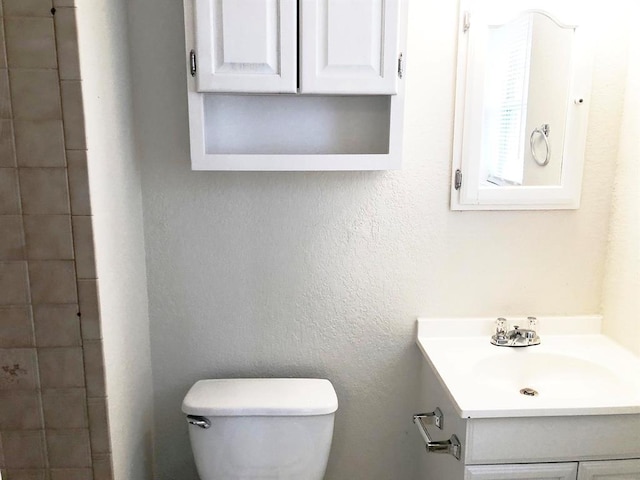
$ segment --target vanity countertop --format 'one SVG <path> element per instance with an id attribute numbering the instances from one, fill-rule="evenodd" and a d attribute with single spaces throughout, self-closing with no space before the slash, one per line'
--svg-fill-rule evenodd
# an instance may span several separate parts
<path id="1" fill-rule="evenodd" d="M 477 418 L 631 414 L 640 414 L 640 359 L 601 333 L 601 316 L 578 316 L 572 317 L 538 317 L 538 331 L 542 344 L 528 347 L 500 347 L 490 344 L 490 338 L 495 330 L 495 318 L 437 319 L 418 318 L 417 343 L 428 363 L 452 400 L 459 415 L 464 418 Z M 526 320 L 521 318 L 509 318 L 509 325 L 526 325 Z M 521 393 L 521 389 L 527 389 L 528 395 Z"/>

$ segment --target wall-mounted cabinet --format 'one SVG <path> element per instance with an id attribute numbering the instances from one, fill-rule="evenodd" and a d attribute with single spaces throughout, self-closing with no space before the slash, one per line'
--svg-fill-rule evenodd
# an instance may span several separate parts
<path id="1" fill-rule="evenodd" d="M 188 91 L 192 168 L 196 170 L 379 170 L 400 168 L 404 95 L 403 77 L 406 12 L 406 0 L 185 0 L 185 14 L 188 66 Z"/>
<path id="2" fill-rule="evenodd" d="M 301 93 L 342 94 L 371 94 L 394 95 L 398 93 L 398 65 L 402 62 L 399 41 L 399 28 L 400 0 L 302 0 L 300 15 L 300 89 Z"/>
<path id="3" fill-rule="evenodd" d="M 297 0 L 195 0 L 195 20 L 198 68 L 196 74 L 198 92 L 289 93 L 319 94 L 370 94 L 393 95 L 397 93 L 397 65 L 400 55 L 398 42 L 399 0 L 323 0 L 301 1 L 299 13 Z M 300 45 L 300 54 L 298 63 L 298 45 Z"/>
<path id="4" fill-rule="evenodd" d="M 461 0 L 458 37 L 458 56 L 451 192 L 451 209 L 456 210 L 502 210 L 577 209 L 580 202 L 590 100 L 594 33 L 595 13 L 590 12 L 588 2 L 559 2 L 555 0 Z"/>
<path id="5" fill-rule="evenodd" d="M 297 86 L 297 0 L 195 0 L 195 8 L 193 19 L 195 26 L 197 63 L 196 76 L 198 92 L 208 92 L 296 93 Z"/>

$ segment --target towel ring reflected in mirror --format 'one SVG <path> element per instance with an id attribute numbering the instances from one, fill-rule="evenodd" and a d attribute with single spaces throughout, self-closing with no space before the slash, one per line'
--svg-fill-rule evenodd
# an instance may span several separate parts
<path id="1" fill-rule="evenodd" d="M 532 157 L 536 163 L 540 166 L 545 166 L 549 163 L 551 156 L 551 148 L 549 139 L 550 129 L 549 124 L 543 124 L 541 127 L 535 128 L 532 132 L 530 136 L 530 149 Z M 543 139 L 545 146 L 546 152 L 544 160 L 540 160 L 537 155 L 535 146 L 536 134 Z"/>

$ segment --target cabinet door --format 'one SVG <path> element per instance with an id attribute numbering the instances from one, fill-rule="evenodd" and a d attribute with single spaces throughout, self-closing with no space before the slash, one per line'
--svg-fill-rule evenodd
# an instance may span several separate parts
<path id="1" fill-rule="evenodd" d="M 301 44 L 300 69 L 300 93 L 361 94 L 397 94 L 399 47 L 399 28 L 400 0 L 301 0 L 300 25 Z"/>
<path id="2" fill-rule="evenodd" d="M 579 469 L 578 480 L 640 480 L 640 460 L 618 460 L 614 461 L 605 461 L 583 462 L 579 463 Z"/>
<path id="3" fill-rule="evenodd" d="M 464 480 L 553 480 L 575 480 L 577 473 L 577 463 L 560 463 L 556 464 L 543 464 L 491 465 L 472 465 L 465 468 Z"/>
<path id="4" fill-rule="evenodd" d="M 195 0 L 195 17 L 197 65 L 196 74 L 198 92 L 229 92 L 290 93 L 297 91 L 297 0 Z"/>

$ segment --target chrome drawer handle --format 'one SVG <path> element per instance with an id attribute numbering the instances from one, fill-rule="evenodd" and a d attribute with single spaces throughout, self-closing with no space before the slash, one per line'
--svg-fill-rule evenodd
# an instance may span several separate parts
<path id="1" fill-rule="evenodd" d="M 459 461 L 461 457 L 461 444 L 458 438 L 455 434 L 451 436 L 449 440 L 435 441 L 431 438 L 427 430 L 427 424 L 435 424 L 439 429 L 443 429 L 443 415 L 440 409 L 436 408 L 434 412 L 424 413 L 414 415 L 413 420 L 417 427 L 426 444 L 426 448 L 427 452 L 440 453 L 448 453 L 452 455 Z"/>
<path id="2" fill-rule="evenodd" d="M 204 429 L 210 428 L 211 424 L 209 420 L 205 417 L 188 415 L 187 418 L 187 422 L 192 425 L 194 425 L 200 427 Z"/>

